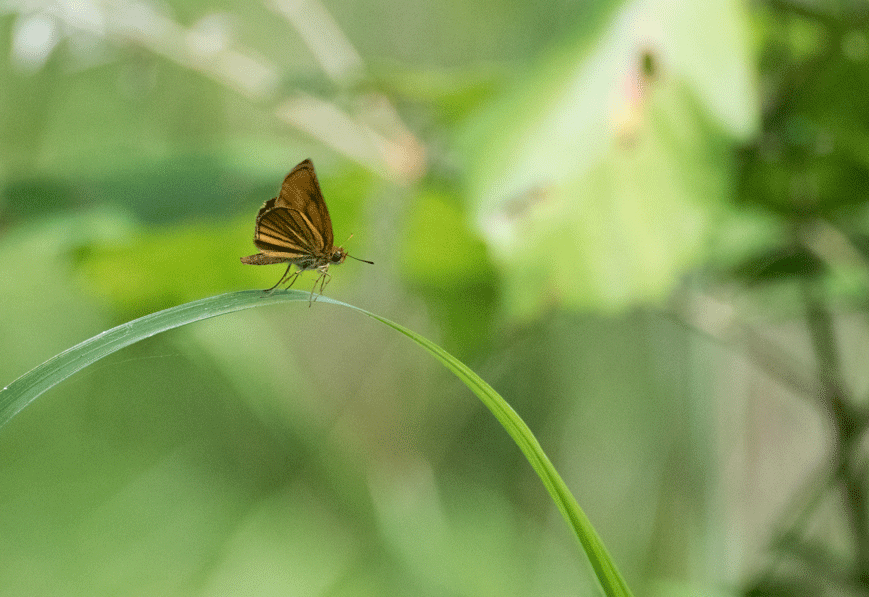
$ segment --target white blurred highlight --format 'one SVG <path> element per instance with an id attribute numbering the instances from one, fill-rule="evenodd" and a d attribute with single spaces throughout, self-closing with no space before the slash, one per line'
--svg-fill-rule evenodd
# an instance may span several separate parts
<path id="1" fill-rule="evenodd" d="M 47 14 L 39 14 L 17 19 L 12 33 L 11 62 L 20 70 L 26 72 L 35 72 L 43 67 L 59 40 L 56 20 Z"/>

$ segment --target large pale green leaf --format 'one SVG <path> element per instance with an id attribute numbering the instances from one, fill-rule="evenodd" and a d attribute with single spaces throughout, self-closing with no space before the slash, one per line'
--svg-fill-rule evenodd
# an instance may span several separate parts
<path id="1" fill-rule="evenodd" d="M 538 69 L 476 119 L 462 140 L 467 159 L 473 215 L 503 273 L 508 309 L 516 316 L 532 316 L 549 303 L 615 308 L 664 295 L 684 269 L 699 259 L 712 222 L 729 189 L 728 143 L 753 131 L 757 114 L 740 4 L 726 0 L 689 6 L 664 0 L 629 3 L 592 37 L 557 49 Z"/>

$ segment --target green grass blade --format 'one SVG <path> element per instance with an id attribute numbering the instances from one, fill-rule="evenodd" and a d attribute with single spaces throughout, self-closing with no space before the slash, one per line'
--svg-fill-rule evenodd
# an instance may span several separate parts
<path id="1" fill-rule="evenodd" d="M 290 290 L 266 294 L 261 291 L 245 291 L 214 296 L 167 309 L 134 320 L 101 333 L 57 355 L 18 378 L 0 391 L 0 428 L 37 397 L 74 373 L 110 354 L 143 339 L 190 323 L 241 310 L 290 301 L 308 301 L 311 294 L 303 291 Z M 525 423 L 496 391 L 466 366 L 444 350 L 427 339 L 398 324 L 359 308 L 321 296 L 317 302 L 335 304 L 353 309 L 379 321 L 408 337 L 431 354 L 457 376 L 490 410 L 518 445 L 536 472 L 574 532 L 588 557 L 606 595 L 610 597 L 630 597 L 631 593 L 586 516 Z"/>

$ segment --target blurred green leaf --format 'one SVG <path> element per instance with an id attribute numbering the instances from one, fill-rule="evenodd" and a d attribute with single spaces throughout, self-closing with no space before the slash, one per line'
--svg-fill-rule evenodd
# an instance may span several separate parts
<path id="1" fill-rule="evenodd" d="M 266 272 L 243 267 L 239 260 L 240 256 L 257 252 L 251 242 L 253 226 L 251 217 L 246 217 L 227 222 L 202 222 L 176 226 L 172 228 L 143 229 L 113 243 L 95 243 L 81 246 L 77 253 L 78 269 L 82 286 L 99 297 L 110 301 L 125 314 L 137 316 L 225 289 L 229 283 L 255 285 L 266 279 Z"/>
<path id="2" fill-rule="evenodd" d="M 782 281 L 789 278 L 796 279 L 805 279 L 817 277 L 827 270 L 822 260 L 807 250 L 800 248 L 783 248 L 764 254 L 758 255 L 737 267 L 735 274 L 749 284 L 753 284 L 768 281 Z"/>
<path id="3" fill-rule="evenodd" d="M 115 242 L 129 233 L 136 225 L 124 214 L 109 208 L 78 213 L 62 211 L 49 217 L 3 230 L 0 236 L 0 311 L 0 345 L 4 354 L 0 370 L 10 380 L 50 355 L 78 341 L 87 334 L 105 324 L 104 314 L 93 303 L 87 292 L 76 288 L 74 281 L 76 275 L 73 256 L 80 246 Z"/>
<path id="4" fill-rule="evenodd" d="M 106 299 L 128 316 L 134 317 L 234 287 L 270 287 L 281 273 L 278 267 L 251 267 L 240 264 L 239 257 L 257 252 L 252 241 L 256 213 L 264 201 L 277 193 L 281 178 L 278 173 L 269 184 L 264 182 L 256 197 L 250 192 L 238 192 L 232 199 L 232 189 L 242 187 L 240 175 L 210 176 L 207 169 L 196 176 L 202 184 L 198 194 L 184 210 L 195 215 L 171 226 L 134 226 L 131 222 L 125 229 L 125 233 L 105 242 L 96 241 L 82 244 L 76 250 L 77 264 L 82 286 L 101 298 Z M 369 192 L 371 176 L 356 168 L 321 182 L 334 200 L 328 201 L 337 235 L 351 233 L 362 202 Z M 155 179 L 140 171 L 136 176 L 141 176 L 153 186 L 141 185 L 141 201 L 158 194 Z M 371 240 L 360 234 L 353 239 L 351 249 L 354 256 Z M 243 214 L 227 221 L 217 218 L 231 207 L 234 214 Z M 194 209 L 196 200 L 203 204 L 209 198 L 215 209 Z M 129 193 L 131 181 L 121 183 Z"/>
<path id="5" fill-rule="evenodd" d="M 406 228 L 406 233 L 401 252 L 401 266 L 405 277 L 426 299 L 438 316 L 445 344 L 462 356 L 470 355 L 487 337 L 497 308 L 497 280 L 487 250 L 481 239 L 468 228 L 467 220 L 458 205 L 460 199 L 454 193 L 424 186 L 413 203 Z"/>
<path id="6" fill-rule="evenodd" d="M 471 284 L 492 280 L 493 272 L 490 266 L 485 245 L 468 229 L 462 213 L 456 203 L 457 197 L 431 189 L 424 189 L 417 197 L 406 228 L 405 246 L 402 252 L 402 266 L 412 284 L 433 285 L 445 289 L 461 288 Z"/>

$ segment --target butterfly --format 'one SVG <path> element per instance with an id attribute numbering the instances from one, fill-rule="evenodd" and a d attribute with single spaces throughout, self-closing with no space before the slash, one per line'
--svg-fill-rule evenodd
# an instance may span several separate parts
<path id="1" fill-rule="evenodd" d="M 334 247 L 331 221 L 311 160 L 307 159 L 297 165 L 285 178 L 278 196 L 266 201 L 258 213 L 256 220 L 254 243 L 261 253 L 240 258 L 242 263 L 256 265 L 288 263 L 286 271 L 276 284 L 265 291 L 271 292 L 285 281 L 289 282 L 287 288 L 291 287 L 302 272 L 308 270 L 317 270 L 320 274 L 312 288 L 309 306 L 314 299 L 314 293 L 319 283 L 321 295 L 331 276 L 328 272 L 330 265 L 343 263 L 348 256 L 369 264 L 373 262 L 350 256 L 342 247 Z M 292 265 L 297 265 L 298 270 L 291 274 Z"/>

